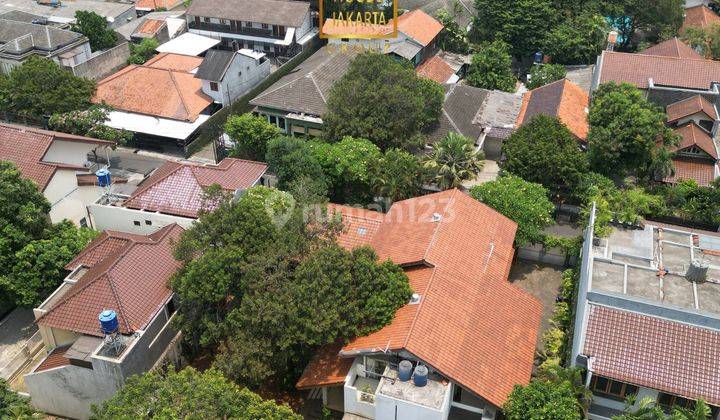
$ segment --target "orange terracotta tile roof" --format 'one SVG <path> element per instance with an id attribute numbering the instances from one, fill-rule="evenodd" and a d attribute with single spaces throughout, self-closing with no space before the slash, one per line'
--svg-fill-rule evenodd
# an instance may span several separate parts
<path id="1" fill-rule="evenodd" d="M 347 249 L 352 249 L 359 246 L 369 245 L 376 234 L 383 220 L 383 215 L 377 212 L 355 207 L 333 204 L 329 204 L 327 210 L 329 216 L 337 214 L 341 215 L 343 223 L 343 230 L 337 239 L 338 244 Z"/>
<path id="2" fill-rule="evenodd" d="M 416 74 L 420 77 L 426 78 L 437 82 L 441 84 L 445 84 L 456 73 L 446 62 L 436 55 L 419 65 L 416 70 Z"/>
<path id="3" fill-rule="evenodd" d="M 459 190 L 450 190 L 395 203 L 390 209 L 370 243 L 382 260 L 386 258 L 404 266 L 413 290 L 421 296 L 419 303 L 407 305 L 399 309 L 392 323 L 376 332 L 350 341 L 336 356 L 340 359 L 375 349 L 407 350 L 449 378 L 498 406 L 502 405 L 515 384 L 528 384 L 532 370 L 542 305 L 533 297 L 508 282 L 507 278 L 514 253 L 513 244 L 516 228 L 515 223 Z M 311 370 L 313 361 L 297 384 L 302 389 L 343 382 L 345 376 Z"/>
<path id="4" fill-rule="evenodd" d="M 694 146 L 699 148 L 715 159 L 718 159 L 718 153 L 714 142 L 710 134 L 700 127 L 694 122 L 690 122 L 674 130 L 675 133 L 681 136 L 681 141 L 678 147 L 672 150 L 675 151 L 679 151 Z"/>
<path id="5" fill-rule="evenodd" d="M 710 89 L 712 83 L 720 81 L 720 62 L 712 60 L 692 59 L 617 52 L 603 51 L 601 58 L 599 83 L 613 82 L 618 83 L 625 82 L 633 84 L 641 89 L 646 89 L 650 86 L 647 80 L 652 79 L 655 85 L 676 87 L 690 89 L 706 90 Z"/>
<path id="6" fill-rule="evenodd" d="M 34 369 L 33 373 L 45 371 L 55 368 L 70 365 L 69 359 L 65 357 L 65 352 L 68 350 L 70 346 L 65 346 L 61 347 L 58 347 L 52 350 L 40 364 Z"/>
<path id="7" fill-rule="evenodd" d="M 172 294 L 168 286 L 169 279 L 182 264 L 173 258 L 174 245 L 185 229 L 173 223 L 150 235 L 136 235 L 107 231 L 88 245 L 68 266 L 74 268 L 84 266 L 89 268 L 78 280 L 76 284 L 37 320 L 37 324 L 88 335 L 101 336 L 97 316 L 104 309 L 114 309 L 118 315 L 119 329 L 122 334 L 130 334 L 146 327 Z"/>
<path id="8" fill-rule="evenodd" d="M 115 143 L 96 139 L 11 124 L 0 124 L 0 160 L 9 161 L 16 165 L 24 177 L 33 181 L 37 184 L 39 190 L 43 192 L 58 169 L 86 170 L 82 167 L 44 161 L 44 158 L 53 141 L 57 140 L 110 146 Z"/>
<path id="9" fill-rule="evenodd" d="M 312 359 L 306 367 L 301 377 L 295 386 L 299 389 L 305 389 L 333 385 L 343 383 L 353 363 L 353 358 L 342 358 L 338 357 L 338 353 L 342 345 L 339 343 L 322 347 L 316 351 Z"/>
<path id="10" fill-rule="evenodd" d="M 667 105 L 666 110 L 668 123 L 672 123 L 678 120 L 703 111 L 711 120 L 717 119 L 717 114 L 714 105 L 704 97 L 701 95 L 696 95 L 689 98 Z"/>
<path id="11" fill-rule="evenodd" d="M 678 182 L 681 180 L 694 180 L 701 186 L 707 186 L 711 184 L 716 177 L 717 171 L 717 166 L 711 162 L 704 160 L 687 159 L 678 157 L 673 159 L 674 175 L 664 179 L 663 182 L 673 184 Z"/>
<path id="12" fill-rule="evenodd" d="M 527 92 L 523 97 L 523 101 L 517 121 L 517 127 L 526 124 L 537 115 L 545 115 L 557 118 L 566 125 L 572 134 L 582 141 L 586 141 L 589 130 L 587 119 L 587 110 L 589 106 L 589 95 L 578 86 L 566 79 L 562 79 Z"/>
<path id="13" fill-rule="evenodd" d="M 440 22 L 420 9 L 416 9 L 405 13 L 398 17 L 397 22 L 398 30 L 402 32 L 423 46 L 428 46 L 434 40 L 444 27 Z"/>
<path id="14" fill-rule="evenodd" d="M 171 54 L 160 54 L 142 66 L 132 65 L 128 66 L 98 83 L 97 90 L 92 102 L 98 103 L 105 102 L 116 110 L 137 113 L 176 120 L 194 122 L 203 110 L 214 101 L 201 91 L 202 81 L 194 77 L 190 70 L 198 67 L 203 58 Z"/>
<path id="15" fill-rule="evenodd" d="M 267 169 L 267 164 L 253 161 L 231 158 L 226 158 L 217 165 L 201 165 L 189 163 L 166 162 L 141 184 L 139 188 L 124 202 L 123 206 L 129 208 L 157 212 L 186 217 L 197 218 L 203 205 L 204 189 L 216 183 L 225 190 L 231 193 L 254 186 Z"/>
<path id="16" fill-rule="evenodd" d="M 138 0 L 135 5 L 136 9 L 145 10 L 156 10 L 162 8 L 169 10 L 177 6 L 183 2 L 180 0 Z"/>
<path id="17" fill-rule="evenodd" d="M 704 28 L 714 24 L 720 24 L 720 16 L 719 16 L 705 5 L 700 5 L 685 9 L 685 17 L 682 25 L 679 30 L 679 34 L 683 34 L 686 29 L 690 27 L 697 27 Z"/>
<path id="18" fill-rule="evenodd" d="M 705 57 L 702 56 L 689 46 L 681 41 L 676 37 L 675 37 L 648 48 L 640 53 L 640 54 L 680 58 L 697 59 L 702 59 Z"/>
<path id="19" fill-rule="evenodd" d="M 165 20 L 155 19 L 146 19 L 135 32 L 135 33 L 152 35 L 157 33 L 165 24 Z"/>

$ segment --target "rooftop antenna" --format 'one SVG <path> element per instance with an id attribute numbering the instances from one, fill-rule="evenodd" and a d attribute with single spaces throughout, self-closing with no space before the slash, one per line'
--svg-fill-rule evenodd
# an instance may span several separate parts
<path id="1" fill-rule="evenodd" d="M 115 356 L 119 356 L 124 347 L 123 338 L 119 331 L 119 324 L 116 312 L 110 309 L 105 309 L 98 316 L 101 331 L 104 335 L 104 346 L 110 350 Z"/>

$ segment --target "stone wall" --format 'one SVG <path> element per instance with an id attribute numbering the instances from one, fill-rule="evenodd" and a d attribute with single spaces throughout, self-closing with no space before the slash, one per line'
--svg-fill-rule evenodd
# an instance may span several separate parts
<path id="1" fill-rule="evenodd" d="M 72 73 L 76 76 L 95 80 L 99 80 L 108 76 L 123 68 L 127 65 L 127 61 L 130 55 L 130 44 L 126 42 L 109 49 L 95 54 L 87 61 L 71 68 Z"/>

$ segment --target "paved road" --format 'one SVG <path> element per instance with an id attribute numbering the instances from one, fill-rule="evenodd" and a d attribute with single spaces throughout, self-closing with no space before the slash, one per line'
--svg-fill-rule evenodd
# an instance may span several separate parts
<path id="1" fill-rule="evenodd" d="M 37 331 L 37 327 L 34 323 L 33 309 L 16 309 L 9 314 L 4 319 L 0 320 L 0 367 L 2 367 L 20 350 L 27 340 Z"/>

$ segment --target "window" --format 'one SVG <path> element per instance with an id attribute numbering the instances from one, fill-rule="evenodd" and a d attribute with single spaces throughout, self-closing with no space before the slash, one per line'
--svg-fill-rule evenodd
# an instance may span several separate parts
<path id="1" fill-rule="evenodd" d="M 137 221 L 137 220 L 133 222 L 135 226 L 141 226 L 141 225 L 140 221 Z"/>
<path id="2" fill-rule="evenodd" d="M 263 29 L 267 29 L 269 28 L 268 24 L 264 23 L 261 24 L 262 28 Z"/>
<path id="3" fill-rule="evenodd" d="M 199 16 L 195 16 L 194 19 L 194 20 L 196 24 L 200 24 L 201 22 L 201 18 Z"/>
<path id="4" fill-rule="evenodd" d="M 204 20 L 205 23 L 211 23 L 211 18 L 207 17 L 205 17 Z"/>
<path id="5" fill-rule="evenodd" d="M 166 310 L 169 318 L 171 316 L 175 313 L 176 310 L 174 302 L 172 298 L 171 298 L 166 305 Z"/>
<path id="6" fill-rule="evenodd" d="M 677 396 L 660 392 L 658 396 L 657 403 L 662 407 L 665 412 L 670 412 L 672 408 L 676 406 L 682 408 L 693 409 L 695 405 L 695 401 Z"/>
<path id="7" fill-rule="evenodd" d="M 277 117 L 275 116 L 270 116 L 269 119 L 270 124 L 276 125 L 277 123 Z"/>
<path id="8" fill-rule="evenodd" d="M 227 24 L 227 21 L 225 19 L 221 19 L 219 20 L 220 24 L 225 25 Z"/>
<path id="9" fill-rule="evenodd" d="M 636 394 L 638 390 L 637 386 L 632 385 L 600 376 L 593 376 L 591 380 L 590 389 L 595 394 L 602 397 L 623 401 L 630 395 Z"/>
<path id="10" fill-rule="evenodd" d="M 215 92 L 217 92 L 219 89 L 218 83 L 214 82 L 210 82 L 210 89 Z"/>
<path id="11" fill-rule="evenodd" d="M 150 220 L 145 220 L 145 224 L 148 225 L 152 225 L 152 221 Z"/>
<path id="12" fill-rule="evenodd" d="M 266 44 L 264 44 L 263 47 L 264 52 L 270 52 L 270 46 Z"/>
<path id="13" fill-rule="evenodd" d="M 80 227 L 87 227 L 88 225 L 87 220 L 84 216 L 79 222 Z"/>
<path id="14" fill-rule="evenodd" d="M 285 118 L 282 117 L 278 117 L 278 127 L 283 130 L 285 130 L 286 126 L 285 123 Z"/>

